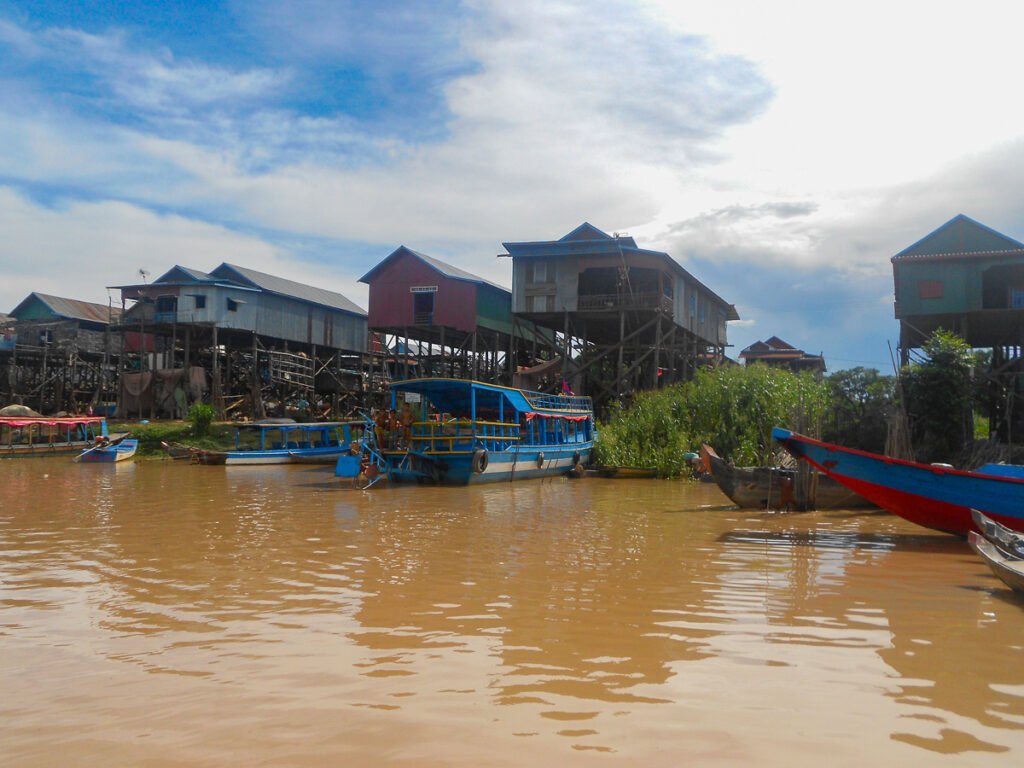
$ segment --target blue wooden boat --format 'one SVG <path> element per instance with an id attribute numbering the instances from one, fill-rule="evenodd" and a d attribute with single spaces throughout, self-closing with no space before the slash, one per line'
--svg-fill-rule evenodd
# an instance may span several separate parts
<path id="1" fill-rule="evenodd" d="M 124 437 L 99 443 L 95 447 L 85 450 L 74 459 L 78 462 L 89 463 L 113 463 L 133 459 L 138 447 L 138 439 Z"/>
<path id="2" fill-rule="evenodd" d="M 235 449 L 226 451 L 194 449 L 191 455 L 193 463 L 219 465 L 249 465 L 295 463 L 335 463 L 339 456 L 349 451 L 352 438 L 352 424 L 340 422 L 318 422 L 306 423 L 277 419 L 237 425 L 234 434 Z"/>
<path id="3" fill-rule="evenodd" d="M 450 486 L 545 477 L 582 469 L 592 453 L 595 436 L 593 408 L 590 397 L 548 394 L 466 380 L 426 378 L 398 382 L 391 385 L 391 407 L 398 411 L 401 402 L 409 403 L 413 413 L 410 425 L 388 432 L 374 429 L 373 421 L 368 421 L 363 440 L 363 465 L 370 464 L 391 482 L 423 482 Z M 338 463 L 336 475 L 350 478 L 355 464 L 347 457 Z"/>
<path id="4" fill-rule="evenodd" d="M 843 447 L 817 440 L 780 428 L 774 428 L 772 436 L 795 457 L 806 460 L 813 466 L 882 508 L 922 526 L 963 536 L 976 529 L 971 510 L 978 509 L 988 517 L 1015 531 L 1024 531 L 1024 478 L 1018 468 L 1007 465 L 988 465 L 972 471 L 958 470 L 948 465 L 922 464 Z"/>

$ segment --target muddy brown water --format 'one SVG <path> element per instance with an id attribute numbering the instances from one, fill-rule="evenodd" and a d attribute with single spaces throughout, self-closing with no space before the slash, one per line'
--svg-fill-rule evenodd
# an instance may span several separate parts
<path id="1" fill-rule="evenodd" d="M 737 510 L 711 485 L 649 480 L 557 479 L 464 489 L 409 487 L 345 490 L 321 467 L 202 467 L 164 460 L 95 467 L 49 459 L 0 461 L 0 763 L 6 765 L 287 766 L 864 765 L 1012 765 L 1024 762 L 1024 603 L 994 578 L 963 541 L 874 512 L 778 514 Z"/>

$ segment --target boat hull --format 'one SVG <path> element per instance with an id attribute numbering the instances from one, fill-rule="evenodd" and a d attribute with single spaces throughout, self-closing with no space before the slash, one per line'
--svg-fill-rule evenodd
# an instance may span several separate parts
<path id="1" fill-rule="evenodd" d="M 339 456 L 348 451 L 347 445 L 343 447 L 334 447 L 325 450 L 311 449 L 307 451 L 292 449 L 249 450 L 229 451 L 196 450 L 193 454 L 193 460 L 197 463 L 211 465 L 264 465 L 300 463 L 334 464 Z"/>
<path id="2" fill-rule="evenodd" d="M 541 450 L 535 448 L 519 451 L 513 450 L 488 452 L 486 466 L 480 471 L 474 471 L 474 452 L 423 454 L 383 452 L 387 465 L 385 472 L 389 481 L 397 483 L 428 482 L 444 485 L 472 485 L 516 480 L 535 479 L 564 475 L 575 468 L 577 464 L 586 463 L 592 450 L 592 443 L 567 445 L 563 447 L 546 446 Z"/>
<path id="3" fill-rule="evenodd" d="M 707 446 L 704 451 L 711 475 L 718 487 L 733 503 L 742 508 L 757 509 L 778 509 L 789 506 L 794 502 L 791 490 L 796 474 L 793 470 L 770 467 L 738 467 L 731 465 Z M 837 509 L 859 509 L 876 508 L 877 505 L 822 473 L 817 478 L 814 501 L 808 507 L 820 510 Z M 789 491 L 783 491 L 788 484 Z"/>
<path id="4" fill-rule="evenodd" d="M 801 458 L 840 483 L 886 510 L 924 527 L 964 536 L 976 529 L 971 516 L 972 508 L 980 509 L 987 516 L 1014 530 L 1024 531 L 1024 479 L 957 470 L 947 466 L 926 465 L 828 444 L 776 427 L 772 436 L 797 458 Z"/>
<path id="5" fill-rule="evenodd" d="M 1024 594 L 1024 560 L 1017 559 L 977 532 L 971 531 L 969 537 L 969 542 L 972 548 L 986 563 L 994 574 L 1015 592 Z"/>
<path id="6" fill-rule="evenodd" d="M 90 450 L 79 455 L 80 463 L 115 463 L 132 459 L 137 451 L 138 443 L 137 439 L 125 439 L 114 445 Z"/>

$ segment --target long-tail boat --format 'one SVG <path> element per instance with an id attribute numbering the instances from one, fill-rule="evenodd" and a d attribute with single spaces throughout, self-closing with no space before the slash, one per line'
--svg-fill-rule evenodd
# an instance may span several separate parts
<path id="1" fill-rule="evenodd" d="M 946 464 L 926 464 L 889 457 L 827 443 L 776 427 L 772 436 L 795 457 L 802 459 L 850 489 L 889 511 L 921 526 L 963 536 L 976 529 L 970 511 L 977 508 L 990 518 L 1013 530 L 1024 531 L 1024 479 L 1021 468 L 1010 465 L 989 464 L 970 471 L 956 469 Z"/>

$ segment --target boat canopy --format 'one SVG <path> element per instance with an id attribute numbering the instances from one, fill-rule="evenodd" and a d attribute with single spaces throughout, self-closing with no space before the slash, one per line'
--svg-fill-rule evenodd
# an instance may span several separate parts
<path id="1" fill-rule="evenodd" d="M 440 411 L 455 414 L 470 414 L 475 394 L 476 412 L 500 411 L 539 416 L 562 416 L 568 412 L 580 416 L 579 420 L 585 420 L 592 415 L 592 403 L 590 397 L 553 395 L 467 380 L 430 378 L 406 380 L 390 384 L 392 392 L 408 392 L 417 393 L 428 399 Z"/>
<path id="2" fill-rule="evenodd" d="M 22 428 L 38 425 L 43 426 L 61 426 L 70 427 L 92 425 L 99 425 L 105 423 L 105 418 L 101 416 L 82 416 L 80 417 L 54 417 L 48 418 L 0 417 L 0 425 Z"/>

